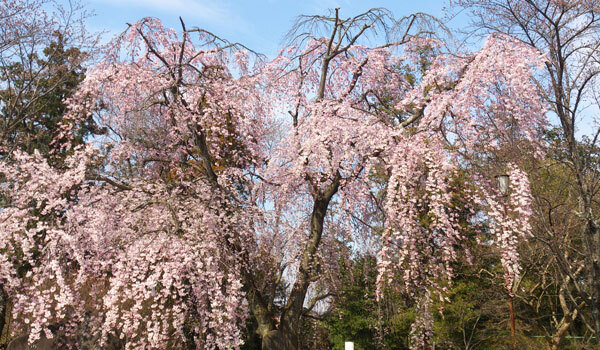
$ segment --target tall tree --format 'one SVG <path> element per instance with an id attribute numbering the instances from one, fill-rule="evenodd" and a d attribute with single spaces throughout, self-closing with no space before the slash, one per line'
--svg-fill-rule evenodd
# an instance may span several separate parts
<path id="1" fill-rule="evenodd" d="M 67 108 L 61 102 L 70 95 L 83 77 L 84 70 L 83 65 L 94 48 L 97 38 L 86 31 L 84 24 L 87 13 L 80 4 L 72 1 L 66 9 L 46 0 L 28 0 L 26 1 L 1 1 L 0 6 L 0 17 L 2 34 L 0 41 L 0 136 L 0 156 L 7 157 L 15 149 L 24 149 L 30 152 L 37 148 L 46 155 L 50 150 L 51 142 L 58 132 L 62 116 Z M 79 135 L 77 142 L 81 143 L 84 135 Z M 82 134 L 87 133 L 79 128 Z"/>
<path id="2" fill-rule="evenodd" d="M 55 163 L 65 157 L 56 146 L 61 129 L 63 118 L 67 108 L 63 101 L 71 96 L 79 84 L 85 77 L 83 65 L 85 55 L 77 47 L 66 48 L 63 36 L 60 32 L 56 32 L 54 39 L 43 51 L 43 57 L 39 58 L 37 53 L 32 53 L 27 64 L 40 67 L 40 72 L 33 78 L 27 68 L 23 66 L 23 62 L 14 62 L 7 67 L 3 67 L 4 74 L 0 81 L 4 83 L 5 89 L 0 91 L 0 118 L 2 125 L 2 139 L 4 150 L 2 157 L 8 157 L 16 148 L 31 153 L 36 149 Z M 71 140 L 74 146 L 84 143 L 85 137 L 92 133 L 99 133 L 94 127 L 93 120 L 89 119 L 81 122 L 75 129 L 76 135 Z"/>
<path id="3" fill-rule="evenodd" d="M 600 177 L 595 159 L 589 155 L 597 144 L 600 130 L 597 126 L 599 102 L 597 93 L 600 81 L 600 14 L 597 1 L 579 0 L 558 1 L 550 0 L 456 0 L 457 5 L 472 10 L 474 27 L 478 29 L 509 34 L 544 53 L 547 59 L 544 70 L 536 78 L 542 89 L 543 96 L 551 111 L 551 116 L 557 127 L 555 132 L 558 142 L 553 143 L 560 148 L 559 152 L 553 151 L 553 159 L 561 165 L 542 165 L 546 167 L 569 172 L 568 178 L 572 179 L 564 189 L 577 200 L 577 225 L 569 227 L 564 226 L 563 213 L 564 197 L 548 196 L 541 192 L 536 198 L 536 210 L 542 218 L 549 218 L 537 231 L 536 238 L 544 245 L 555 262 L 563 292 L 572 291 L 561 306 L 567 318 L 561 327 L 567 327 L 573 322 L 568 320 L 577 315 L 588 325 L 595 335 L 596 342 L 600 339 L 600 238 L 598 196 Z M 588 142 L 582 143 L 578 133 L 588 136 Z M 590 317 L 586 317 L 583 308 L 588 308 Z"/>
<path id="4" fill-rule="evenodd" d="M 380 46 L 367 45 L 364 40 L 376 26 L 385 28 L 389 13 L 379 8 L 351 18 L 340 18 L 337 10 L 329 16 L 308 16 L 299 18 L 294 44 L 271 63 L 273 96 L 288 114 L 290 131 L 274 151 L 261 178 L 265 179 L 265 195 L 275 206 L 276 223 L 284 224 L 277 234 L 285 236 L 292 275 L 290 293 L 281 310 L 278 328 L 268 322 L 275 317 L 264 317 L 263 339 L 273 338 L 282 347 L 295 348 L 295 331 L 304 312 L 304 307 L 311 284 L 323 274 L 324 261 L 331 261 L 322 255 L 337 234 L 359 243 L 358 232 L 371 237 L 375 211 L 383 216 L 384 229 L 379 256 L 379 285 L 395 280 L 399 269 L 406 292 L 421 300 L 418 306 L 422 317 L 415 325 L 413 347 L 431 346 L 431 291 L 443 289 L 439 283 L 452 277 L 450 265 L 463 238 L 457 215 L 450 202 L 455 189 L 450 183 L 462 164 L 468 167 L 472 189 L 468 194 L 495 220 L 492 233 L 500 246 L 508 286 L 519 272 L 516 240 L 528 232 L 529 200 L 526 177 L 516 166 L 505 164 L 512 176 L 512 188 L 505 207 L 489 176 L 479 171 L 476 160 L 519 141 L 536 141 L 540 124 L 543 120 L 543 107 L 532 82 L 527 76 L 539 61 L 538 53 L 505 36 L 491 36 L 482 52 L 461 57 L 443 55 L 436 40 L 426 37 L 419 16 L 409 16 L 398 22 L 400 37 Z M 372 179 L 374 171 L 383 171 L 387 180 L 383 199 L 374 194 L 383 187 Z M 423 73 L 409 78 L 400 68 L 403 64 Z M 312 34 L 307 28 L 325 28 L 325 37 Z M 423 53 L 429 53 L 431 65 L 423 65 Z M 269 315 L 268 309 L 259 312 Z"/>

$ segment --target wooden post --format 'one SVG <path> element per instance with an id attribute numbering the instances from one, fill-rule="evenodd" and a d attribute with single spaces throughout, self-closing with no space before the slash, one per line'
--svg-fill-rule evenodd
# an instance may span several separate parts
<path id="1" fill-rule="evenodd" d="M 510 318 L 511 334 L 512 340 L 513 350 L 516 350 L 516 344 L 515 323 L 515 319 L 513 303 L 513 297 L 511 292 L 509 295 L 509 306 Z"/>

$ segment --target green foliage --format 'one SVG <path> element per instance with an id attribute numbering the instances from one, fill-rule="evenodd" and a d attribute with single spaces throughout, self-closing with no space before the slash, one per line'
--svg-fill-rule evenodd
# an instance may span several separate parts
<path id="1" fill-rule="evenodd" d="M 31 53 L 17 60 L 0 67 L 0 83 L 2 87 L 0 91 L 0 131 L 1 139 L 0 157 L 6 157 L 17 148 L 31 153 L 36 149 L 43 155 L 49 158 L 52 164 L 58 165 L 67 155 L 59 152 L 51 155 L 52 142 L 58 137 L 66 108 L 64 100 L 72 95 L 76 88 L 85 78 L 85 69 L 82 64 L 86 57 L 85 53 L 74 47 L 66 48 L 62 34 L 56 32 L 54 41 L 48 44 L 39 57 L 37 53 Z M 83 143 L 85 137 L 98 131 L 90 118 L 74 128 L 74 136 L 72 142 L 74 146 Z"/>
<path id="2" fill-rule="evenodd" d="M 501 287 L 501 281 L 495 276 L 499 271 L 493 262 L 491 274 L 483 271 L 480 275 L 471 267 L 464 265 L 461 274 L 449 289 L 447 296 L 450 301 L 444 303 L 438 302 L 435 306 L 441 310 L 435 314 L 435 327 L 434 332 L 437 343 L 448 349 L 503 349 L 510 341 L 510 334 L 508 326 L 508 311 L 505 291 Z M 472 267 L 483 269 L 490 261 L 485 262 L 478 264 Z"/>
<path id="3" fill-rule="evenodd" d="M 436 299 L 434 304 L 435 334 L 435 342 L 438 347 L 445 349 L 504 349 L 510 347 L 510 332 L 508 326 L 508 312 L 506 294 L 502 286 L 502 272 L 497 255 L 490 251 L 491 247 L 484 247 L 474 252 L 476 258 L 473 266 L 464 261 L 456 266 L 457 278 L 446 294 L 450 302 L 442 302 Z M 381 300 L 376 301 L 376 258 L 372 256 L 361 256 L 354 259 L 351 266 L 344 266 L 342 277 L 342 289 L 322 325 L 326 329 L 331 349 L 344 349 L 344 341 L 353 341 L 356 349 L 408 349 L 411 327 L 416 316 L 414 306 L 410 298 L 395 290 L 387 290 Z"/>
<path id="4" fill-rule="evenodd" d="M 400 297 L 398 293 L 388 292 L 383 300 L 377 301 L 375 284 L 377 275 L 376 262 L 375 257 L 367 255 L 358 257 L 353 261 L 351 265 L 342 267 L 342 288 L 333 309 L 324 322 L 333 349 L 344 349 L 344 341 L 354 341 L 356 350 L 381 349 L 401 349 L 406 347 L 411 324 L 415 317 L 414 312 L 411 308 L 402 311 L 398 308 Z"/>

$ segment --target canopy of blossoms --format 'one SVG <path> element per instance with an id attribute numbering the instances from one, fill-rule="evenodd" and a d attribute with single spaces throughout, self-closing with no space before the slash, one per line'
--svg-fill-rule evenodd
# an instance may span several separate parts
<path id="1" fill-rule="evenodd" d="M 239 348 L 249 308 L 247 297 L 256 287 L 253 278 L 265 249 L 290 263 L 290 274 L 317 276 L 335 272 L 335 266 L 311 267 L 335 241 L 334 232 L 355 241 L 371 239 L 378 250 L 380 287 L 399 284 L 419 301 L 423 316 L 415 325 L 415 344 L 427 343 L 431 328 L 431 297 L 435 290 L 443 297 L 443 286 L 453 278 L 451 264 L 463 250 L 464 232 L 454 198 L 466 193 L 474 211 L 482 211 L 490 219 L 492 240 L 501 248 L 508 289 L 519 270 L 516 242 L 529 234 L 530 198 L 527 177 L 517 164 L 504 164 L 512 183 L 507 198 L 497 191 L 484 160 L 510 146 L 541 152 L 538 133 L 544 121 L 544 109 L 530 76 L 543 60 L 537 52 L 506 36 L 491 36 L 479 53 L 461 56 L 443 55 L 436 41 L 416 38 L 377 47 L 352 42 L 332 48 L 328 38 L 311 37 L 266 63 L 249 57 L 246 50 L 199 29 L 186 30 L 180 35 L 150 18 L 133 25 L 107 48 L 104 60 L 89 73 L 76 95 L 67 102 L 70 112 L 64 116 L 63 135 L 69 137 L 72 122 L 91 114 L 109 133 L 73 153 L 64 169 L 51 168 L 41 156 L 16 153 L 14 161 L 0 163 L 2 188 L 8 204 L 0 210 L 0 280 L 13 298 L 18 325 L 34 341 L 43 334 L 50 338 L 49 325 L 58 323 L 74 338 L 82 321 L 94 325 L 100 342 L 113 335 L 124 340 L 128 348 L 174 348 L 192 343 L 201 348 Z M 295 285 L 292 294 L 305 296 L 307 286 Z M 305 234 L 320 224 L 322 232 L 315 236 Z M 466 172 L 462 189 L 454 180 Z M 315 211 L 327 212 L 317 221 Z"/>

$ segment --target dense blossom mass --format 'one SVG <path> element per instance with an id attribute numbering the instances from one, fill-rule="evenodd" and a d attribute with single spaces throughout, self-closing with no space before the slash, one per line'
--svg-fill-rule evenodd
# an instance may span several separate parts
<path id="1" fill-rule="evenodd" d="M 430 341 L 432 322 L 431 299 L 453 279 L 452 263 L 464 250 L 464 215 L 456 203 L 457 196 L 467 196 L 472 217 L 485 217 L 491 226 L 485 241 L 499 245 L 508 290 L 520 269 L 516 243 L 529 234 L 530 199 L 528 178 L 515 162 L 494 170 L 510 174 L 510 191 L 505 197 L 497 190 L 485 160 L 508 148 L 541 154 L 540 134 L 545 112 L 531 74 L 544 61 L 538 52 L 505 35 L 491 35 L 477 54 L 444 55 L 439 41 L 411 36 L 376 48 L 354 40 L 346 42 L 312 36 L 297 41 L 268 63 L 244 49 L 199 29 L 185 29 L 179 34 L 151 18 L 136 23 L 108 46 L 103 60 L 89 72 L 76 94 L 65 102 L 68 107 L 55 148 L 66 147 L 74 124 L 91 116 L 108 132 L 75 150 L 62 169 L 53 168 L 38 154 L 15 153 L 13 161 L 1 161 L 2 191 L 9 204 L 0 210 L 0 280 L 14 299 L 16 321 L 32 343 L 42 336 L 51 337 L 50 325 L 61 324 L 67 339 L 75 339 L 82 321 L 93 325 L 100 343 L 117 336 L 130 348 L 176 348 L 195 343 L 198 348 L 240 348 L 245 319 L 251 311 L 260 322 L 264 312 L 257 270 L 267 256 L 286 266 L 290 282 L 289 301 L 278 330 L 295 325 L 294 306 L 302 307 L 311 284 L 334 273 L 335 243 L 339 236 L 356 243 L 367 242 L 378 249 L 379 287 L 400 286 L 417 300 L 422 316 L 414 326 L 415 349 Z M 468 190 L 458 188 L 458 178 Z"/>

